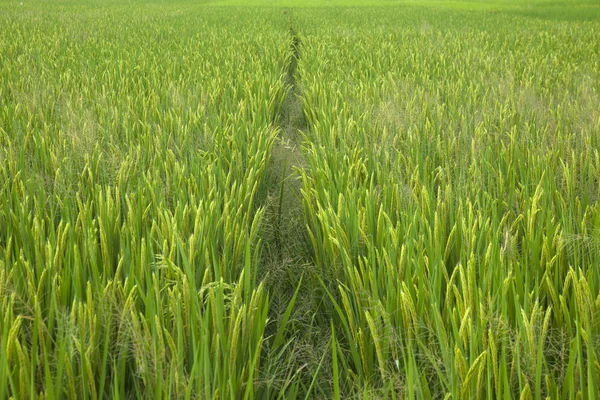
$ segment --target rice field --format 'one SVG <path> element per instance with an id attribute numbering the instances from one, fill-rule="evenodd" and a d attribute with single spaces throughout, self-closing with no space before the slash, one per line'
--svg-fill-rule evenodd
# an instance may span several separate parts
<path id="1" fill-rule="evenodd" d="M 597 399 L 600 395 L 600 4 L 592 0 L 499 0 L 330 0 L 174 1 L 0 0 L 0 400 L 7 399 L 529 399 Z"/>

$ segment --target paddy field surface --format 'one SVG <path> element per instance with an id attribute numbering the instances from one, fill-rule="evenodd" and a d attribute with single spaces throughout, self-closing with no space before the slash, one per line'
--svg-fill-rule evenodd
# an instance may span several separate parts
<path id="1" fill-rule="evenodd" d="M 597 1 L 501 0 L 261 0 L 239 1 L 0 0 L 0 399 L 35 399 L 596 399 L 600 390 L 600 5 Z"/>

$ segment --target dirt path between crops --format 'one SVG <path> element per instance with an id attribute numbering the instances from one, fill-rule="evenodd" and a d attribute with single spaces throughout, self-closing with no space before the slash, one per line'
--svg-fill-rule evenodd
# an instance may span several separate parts
<path id="1" fill-rule="evenodd" d="M 308 234 L 306 230 L 301 191 L 302 185 L 300 171 L 305 168 L 306 164 L 301 148 L 304 138 L 302 132 L 307 129 L 297 71 L 301 53 L 301 41 L 293 26 L 293 22 L 290 14 L 286 14 L 289 20 L 289 59 L 284 71 L 286 94 L 280 106 L 276 121 L 278 135 L 275 141 L 267 173 L 268 198 L 266 207 L 268 220 L 263 237 L 264 243 L 263 262 L 269 264 L 266 268 L 270 280 L 279 281 L 286 278 L 290 270 L 297 270 L 311 262 Z"/>

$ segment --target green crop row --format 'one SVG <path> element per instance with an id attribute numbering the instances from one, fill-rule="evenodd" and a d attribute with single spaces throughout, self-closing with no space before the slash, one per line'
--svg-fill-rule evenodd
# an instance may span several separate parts
<path id="1" fill-rule="evenodd" d="M 3 18 L 0 127 L 0 398 L 123 398 L 132 396 L 148 398 L 199 397 L 252 398 L 258 381 L 268 309 L 268 296 L 256 278 L 263 210 L 257 200 L 264 188 L 264 176 L 277 130 L 272 121 L 285 93 L 282 77 L 288 55 L 287 32 L 273 28 L 259 13 L 248 13 L 246 18 L 230 17 L 227 12 L 187 15 L 184 11 L 167 8 L 145 13 L 123 7 L 115 10 L 94 9 L 74 10 L 66 14 L 49 9 L 49 16 L 13 13 Z"/>
<path id="2" fill-rule="evenodd" d="M 382 10 L 365 16 L 359 9 L 308 21 L 299 71 L 305 113 L 311 130 L 307 135 L 307 168 L 303 173 L 303 199 L 316 265 L 329 280 L 323 282 L 336 331 L 335 387 L 350 395 L 418 398 L 596 398 L 600 387 L 600 273 L 598 269 L 600 216 L 598 179 L 600 175 L 598 87 L 600 76 L 596 39 L 597 26 L 560 25 L 481 14 Z"/>

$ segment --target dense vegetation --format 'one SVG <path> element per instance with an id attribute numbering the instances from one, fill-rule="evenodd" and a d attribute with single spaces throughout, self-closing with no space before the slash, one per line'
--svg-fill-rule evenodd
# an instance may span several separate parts
<path id="1" fill-rule="evenodd" d="M 318 398 L 491 398 L 597 398 L 600 386 L 600 6 L 596 2 L 439 1 L 403 2 L 379 1 L 376 7 L 354 1 L 309 2 L 310 8 L 289 0 L 242 7 L 234 3 L 37 1 L 31 2 L 0 1 L 0 385 L 0 398 L 219 398 L 223 399 Z"/>

